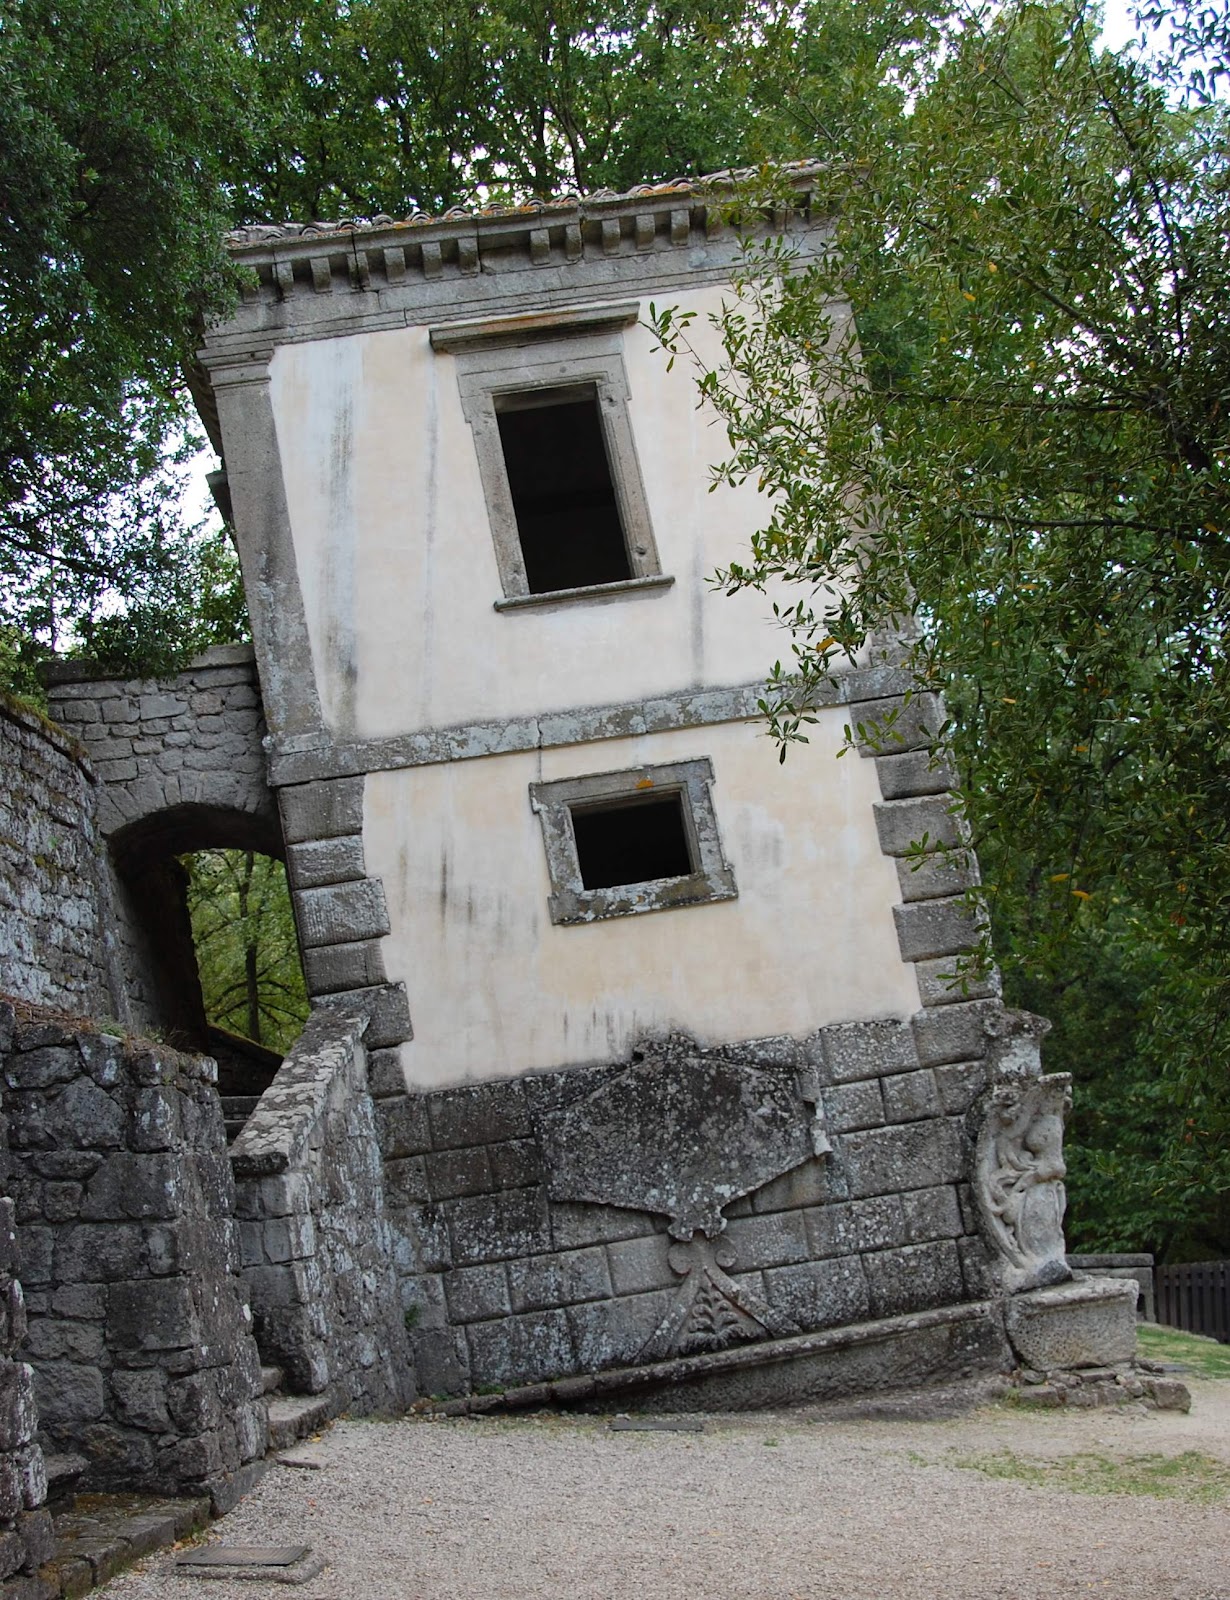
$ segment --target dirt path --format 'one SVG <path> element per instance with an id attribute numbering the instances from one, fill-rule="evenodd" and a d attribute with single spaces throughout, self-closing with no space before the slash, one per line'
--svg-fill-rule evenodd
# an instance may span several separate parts
<path id="1" fill-rule="evenodd" d="M 108 1600 L 496 1600 L 1004 1600 L 1103 1595 L 1123 1600 L 1230 1600 L 1230 1383 L 1194 1383 L 1191 1415 L 1136 1410 L 1037 1413 L 995 1405 L 941 1420 L 843 1419 L 821 1410 L 706 1418 L 704 1433 L 611 1432 L 605 1419 L 572 1417 L 336 1424 L 314 1448 L 324 1464 L 318 1472 L 275 1467 L 253 1494 L 209 1535 L 232 1544 L 308 1542 L 328 1558 L 326 1571 L 298 1589 L 261 1582 L 203 1582 L 174 1573 L 172 1555 L 156 1556 L 104 1588 Z M 1143 1482 L 1212 1495 L 1209 1503 L 1139 1493 Z M 1082 1493 L 1069 1484 L 1091 1476 L 1137 1492 Z"/>

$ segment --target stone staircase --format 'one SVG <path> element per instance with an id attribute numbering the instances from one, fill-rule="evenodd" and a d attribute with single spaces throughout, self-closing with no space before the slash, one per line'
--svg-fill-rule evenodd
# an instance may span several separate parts
<path id="1" fill-rule="evenodd" d="M 232 1144 L 255 1109 L 260 1099 L 259 1093 L 248 1095 L 222 1095 L 221 1100 L 225 1124 L 227 1144 Z"/>
<path id="2" fill-rule="evenodd" d="M 279 1367 L 263 1366 L 261 1370 L 269 1417 L 269 1452 L 275 1453 L 288 1449 L 321 1429 L 332 1419 L 336 1409 L 329 1394 L 313 1395 L 284 1394 L 281 1389 L 283 1374 Z"/>
<path id="3" fill-rule="evenodd" d="M 284 1058 L 280 1054 L 254 1042 L 212 1025 L 208 1031 L 208 1049 L 218 1063 L 218 1084 L 225 1122 L 227 1143 L 232 1144 L 254 1110 L 262 1094 L 272 1082 Z"/>

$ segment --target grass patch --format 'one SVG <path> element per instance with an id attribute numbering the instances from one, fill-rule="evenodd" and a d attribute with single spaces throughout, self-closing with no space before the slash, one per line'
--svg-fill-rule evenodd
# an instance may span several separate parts
<path id="1" fill-rule="evenodd" d="M 1030 1486 L 1093 1495 L 1140 1495 L 1161 1499 L 1174 1499 L 1202 1505 L 1220 1504 L 1230 1500 L 1230 1465 L 1196 1450 L 1173 1456 L 1154 1454 L 1114 1459 L 1089 1452 L 1051 1459 L 1025 1458 L 1008 1450 L 980 1455 L 951 1457 L 952 1466 L 978 1471 L 990 1477 L 1021 1482 Z"/>
<path id="2" fill-rule="evenodd" d="M 1139 1323 L 1138 1328 L 1138 1347 L 1140 1356 L 1157 1361 L 1182 1363 L 1195 1376 L 1212 1379 L 1230 1379 L 1230 1347 L 1210 1338 L 1151 1323 Z"/>

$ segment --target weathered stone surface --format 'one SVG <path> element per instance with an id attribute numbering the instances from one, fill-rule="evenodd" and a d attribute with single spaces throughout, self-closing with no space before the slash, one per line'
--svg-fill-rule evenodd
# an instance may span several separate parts
<path id="1" fill-rule="evenodd" d="M 713 1235 L 722 1230 L 721 1207 L 813 1156 L 811 1119 L 798 1091 L 797 1075 L 697 1056 L 684 1047 L 651 1052 L 579 1102 L 539 1118 L 539 1130 L 552 1198 L 589 1201 L 667 1213 L 675 1236 L 684 1240 L 699 1229 Z"/>
<path id="2" fill-rule="evenodd" d="M 843 1146 L 853 1197 L 899 1192 L 954 1181 L 962 1176 L 967 1156 L 960 1133 L 949 1120 L 938 1118 L 887 1128 L 844 1135 Z"/>
<path id="3" fill-rule="evenodd" d="M 422 1158 L 398 1155 L 404 1143 L 427 1145 L 423 1104 L 404 1095 L 373 1103 L 367 1092 L 367 1065 L 361 1041 L 368 1026 L 368 1009 L 361 1003 L 335 1009 L 318 1007 L 233 1146 L 230 1157 L 238 1180 L 236 1210 L 242 1217 L 242 1255 L 256 1331 L 264 1357 L 283 1369 L 292 1387 L 314 1395 L 328 1389 L 338 1403 L 359 1410 L 396 1411 L 414 1395 L 410 1353 L 397 1272 L 424 1265 L 420 1239 L 411 1242 L 405 1209 L 409 1190 L 427 1192 Z M 479 1280 L 471 1280 L 469 1303 L 460 1284 L 453 1293 L 457 1309 L 486 1315 Z M 403 1180 L 386 1194 L 383 1155 Z M 403 1230 L 398 1238 L 391 1229 L 390 1210 L 395 1209 Z"/>
<path id="4" fill-rule="evenodd" d="M 424 1097 L 418 1102 L 429 1115 L 432 1145 L 438 1150 L 469 1146 L 487 1145 L 527 1136 L 533 1131 L 521 1083 L 514 1080 L 509 1083 L 473 1086 L 441 1091 Z"/>
<path id="5" fill-rule="evenodd" d="M 949 1239 L 867 1254 L 863 1258 L 870 1291 L 872 1315 L 888 1316 L 957 1303 L 964 1297 L 964 1282 L 955 1245 Z"/>
<path id="6" fill-rule="evenodd" d="M 278 797 L 285 839 L 288 845 L 361 834 L 363 825 L 363 801 L 364 781 L 361 777 L 332 779 L 289 786 L 279 790 Z"/>
<path id="7" fill-rule="evenodd" d="M 827 1125 L 832 1133 L 841 1133 L 883 1125 L 885 1121 L 885 1105 L 880 1078 L 874 1078 L 837 1085 L 824 1091 L 824 1103 Z"/>
<path id="8" fill-rule="evenodd" d="M 984 1000 L 999 1001 L 1002 996 L 1002 984 L 997 969 L 978 972 L 961 957 L 945 956 L 932 960 L 917 960 L 914 965 L 923 1007 L 938 1007 Z"/>
<path id="9" fill-rule="evenodd" d="M 981 935 L 976 913 L 960 895 L 946 900 L 923 901 L 894 907 L 893 912 L 897 927 L 898 939 L 903 959 L 912 962 L 959 955 L 975 948 Z"/>
<path id="10" fill-rule="evenodd" d="M 474 1370 L 491 1375 L 484 1381 L 528 1383 L 563 1375 L 574 1368 L 574 1351 L 567 1317 L 561 1309 L 506 1318 L 496 1323 L 475 1323 L 466 1330 Z"/>
<path id="11" fill-rule="evenodd" d="M 301 944 L 306 948 L 379 938 L 389 932 L 389 922 L 382 886 L 375 880 L 364 880 L 295 891 L 293 897 Z"/>
<path id="12" fill-rule="evenodd" d="M 349 943 L 330 944 L 303 951 L 303 968 L 309 991 L 313 993 L 330 993 L 384 983 L 386 976 L 383 954 L 378 939 L 368 938 Z"/>
<path id="13" fill-rule="evenodd" d="M 881 849 L 888 856 L 905 856 L 915 850 L 933 850 L 952 849 L 964 842 L 952 802 L 945 795 L 923 798 L 888 801 L 875 806 L 874 810 Z"/>
<path id="14" fill-rule="evenodd" d="M 926 795 L 943 794 L 956 788 L 958 779 L 955 770 L 943 757 L 937 757 L 927 750 L 915 750 L 898 753 L 879 754 L 876 759 L 876 769 L 883 797 L 887 801 Z"/>
<path id="15" fill-rule="evenodd" d="M 446 1202 L 443 1209 L 447 1217 L 454 1261 L 459 1265 L 506 1260 L 528 1255 L 546 1253 L 551 1247 L 551 1232 L 545 1195 L 533 1188 Z"/>
<path id="16" fill-rule="evenodd" d="M 929 1068 L 888 1077 L 883 1082 L 885 1121 L 890 1124 L 908 1122 L 939 1115 L 942 1109 L 934 1074 Z"/>
<path id="17" fill-rule="evenodd" d="M 97 779 L 79 748 L 53 725 L 7 701 L 0 705 L 0 963 L 5 991 L 26 1000 L 101 1015 L 114 1009 L 107 972 L 96 803 Z M 49 1073 L 71 1078 L 71 1042 L 66 1048 L 50 1044 L 35 1062 L 10 1063 L 29 1088 L 44 1087 Z"/>
<path id="18" fill-rule="evenodd" d="M 973 1191 L 987 1241 L 998 1258 L 998 1275 L 1010 1293 L 1061 1283 L 1070 1277 L 1063 1232 L 1065 1206 L 1063 1132 L 1065 1115 L 1071 1104 L 1071 1076 L 1065 1073 L 1038 1078 L 1016 1078 L 995 1082 L 984 1099 L 973 1167 Z"/>
<path id="19" fill-rule="evenodd" d="M 446 1281 L 447 1301 L 450 1315 L 455 1324 L 508 1315 L 512 1312 L 507 1276 L 503 1265 L 488 1265 L 460 1269 L 449 1274 Z"/>
<path id="20" fill-rule="evenodd" d="M 298 843 L 289 843 L 287 849 L 287 871 L 292 889 L 303 889 L 362 879 L 365 875 L 364 854 L 361 832 L 334 838 L 310 838 Z"/>
<path id="21" fill-rule="evenodd" d="M 367 1050 L 381 1049 L 408 1041 L 413 1036 L 405 984 L 397 982 L 339 992 L 335 994 L 323 993 L 313 997 L 317 1005 L 349 1012 L 358 1006 L 369 1018 L 364 1038 Z"/>
<path id="22" fill-rule="evenodd" d="M 842 1084 L 914 1070 L 919 1064 L 909 1026 L 894 1022 L 840 1024 L 823 1029 L 817 1037 L 822 1060 L 831 1083 Z"/>
<path id="23" fill-rule="evenodd" d="M 765 1291 L 771 1304 L 779 1309 L 801 1328 L 820 1329 L 859 1321 L 868 1314 L 870 1301 L 866 1276 L 859 1256 L 809 1262 L 771 1269 L 764 1274 Z"/>
<path id="24" fill-rule="evenodd" d="M 161 1483 L 180 1489 L 195 1481 L 193 1462 L 208 1462 L 212 1472 L 232 1473 L 241 1463 L 240 1424 L 252 1452 L 262 1449 L 245 1418 L 259 1391 L 259 1365 L 231 1252 L 233 1191 L 226 1159 L 220 1106 L 203 1063 L 162 1048 L 136 1048 L 85 1033 L 75 1037 L 78 1074 L 67 1082 L 49 1073 L 42 1089 L 9 1090 L 5 1102 L 42 1100 L 44 1144 L 13 1156 L 15 1185 L 39 1223 L 26 1227 L 38 1298 L 28 1325 L 41 1429 L 50 1444 L 85 1455 L 87 1488 L 142 1489 Z M 12 1492 L 34 1506 L 46 1491 L 41 1456 L 32 1443 L 5 1457 L 6 1427 L 17 1420 L 3 1409 L 5 1386 L 0 1379 L 0 1469 L 7 1459 L 16 1475 Z M 179 1387 L 197 1385 L 213 1404 L 192 1414 L 167 1400 L 168 1373 Z M 18 1026 L 14 1048 L 39 1030 Z"/>
<path id="25" fill-rule="evenodd" d="M 1040 1370 L 1109 1366 L 1133 1360 L 1136 1350 L 1136 1285 L 1132 1280 L 1080 1278 L 1061 1285 L 1012 1296 L 1005 1303 L 1005 1328 L 1021 1364 Z"/>
<path id="26" fill-rule="evenodd" d="M 936 1083 L 942 1109 L 946 1114 L 959 1115 L 968 1111 L 988 1083 L 985 1063 L 980 1061 L 945 1063 L 935 1069 Z"/>

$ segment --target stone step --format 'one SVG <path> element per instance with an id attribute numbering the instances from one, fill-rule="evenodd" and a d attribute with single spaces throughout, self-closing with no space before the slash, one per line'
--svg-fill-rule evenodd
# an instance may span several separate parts
<path id="1" fill-rule="evenodd" d="M 260 1095 L 225 1095 L 220 1098 L 225 1118 L 239 1117 L 245 1120 L 251 1115 L 259 1102 Z"/>
<path id="2" fill-rule="evenodd" d="M 261 1368 L 262 1390 L 263 1395 L 272 1395 L 280 1389 L 283 1378 L 283 1373 L 280 1367 L 263 1365 Z"/>
<path id="3" fill-rule="evenodd" d="M 49 1454 L 44 1455 L 44 1461 L 48 1486 L 47 1501 L 49 1505 L 57 1505 L 72 1496 L 78 1479 L 87 1471 L 89 1463 L 85 1458 L 74 1454 Z"/>
<path id="4" fill-rule="evenodd" d="M 232 1143 L 246 1124 L 259 1102 L 260 1095 L 223 1095 L 221 1099 L 227 1140 L 228 1144 Z"/>
<path id="5" fill-rule="evenodd" d="M 272 1450 L 284 1450 L 324 1426 L 330 1419 L 332 1410 L 328 1396 L 296 1396 L 273 1396 L 268 1403 L 269 1425 L 269 1445 Z"/>

